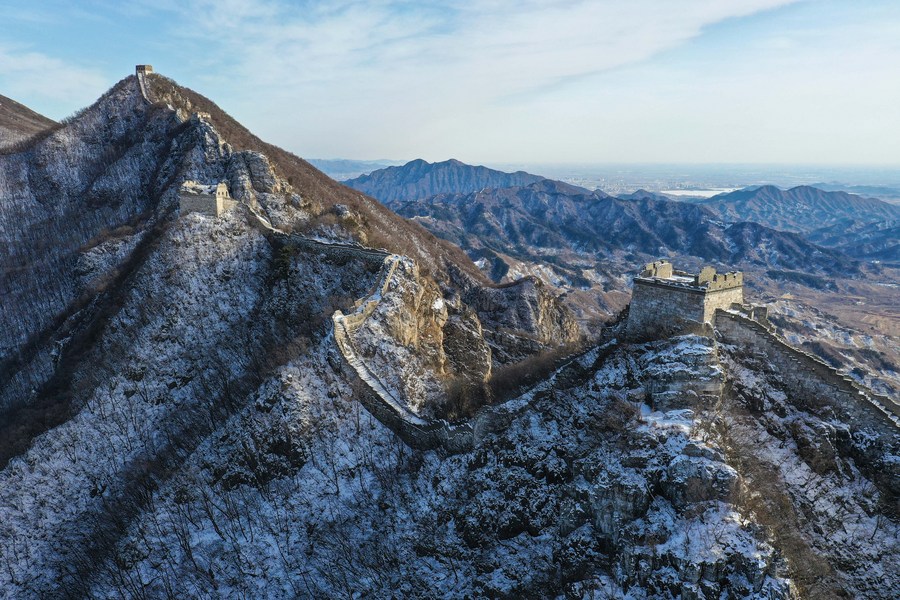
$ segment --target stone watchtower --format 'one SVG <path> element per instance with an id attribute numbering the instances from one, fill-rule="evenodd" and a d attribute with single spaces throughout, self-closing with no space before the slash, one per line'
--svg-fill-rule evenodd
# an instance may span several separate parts
<path id="1" fill-rule="evenodd" d="M 137 76 L 150 74 L 154 72 L 152 65 L 148 65 L 144 64 L 145 65 L 136 65 L 135 73 Z"/>
<path id="2" fill-rule="evenodd" d="M 179 192 L 180 210 L 182 215 L 192 212 L 217 217 L 237 206 L 238 202 L 230 197 L 227 184 L 222 181 L 216 185 L 204 184 L 194 181 L 184 181 Z"/>
<path id="3" fill-rule="evenodd" d="M 670 262 L 662 260 L 646 265 L 639 275 L 634 278 L 633 293 L 626 328 L 627 338 L 634 340 L 649 339 L 693 331 L 705 323 L 714 324 L 716 309 L 729 309 L 734 304 L 743 304 L 743 274 L 739 272 L 717 273 L 713 267 L 703 267 L 698 275 L 675 270 Z"/>

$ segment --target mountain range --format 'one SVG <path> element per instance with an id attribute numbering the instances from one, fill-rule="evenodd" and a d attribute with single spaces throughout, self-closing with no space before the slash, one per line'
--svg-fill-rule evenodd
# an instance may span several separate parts
<path id="1" fill-rule="evenodd" d="M 871 223 L 900 219 L 900 206 L 893 205 L 874 198 L 867 198 L 840 191 L 826 191 L 808 186 L 800 186 L 784 190 L 771 185 L 748 188 L 716 196 L 699 202 L 727 222 L 751 221 L 785 231 L 804 233 L 849 222 Z"/>
<path id="2" fill-rule="evenodd" d="M 900 583 L 897 507 L 900 496 L 897 426 L 857 380 L 790 346 L 774 329 L 791 319 L 781 312 L 768 325 L 734 310 L 719 329 L 626 343 L 622 321 L 580 328 L 562 291 L 534 276 L 491 282 L 463 250 L 420 224 L 504 261 L 548 259 L 594 283 L 625 282 L 625 268 L 666 253 L 744 261 L 763 270 L 787 270 L 806 252 L 820 275 L 856 265 L 842 255 L 755 223 L 721 224 L 707 208 L 649 197 L 621 199 L 521 173 L 503 183 L 479 168 L 442 163 L 442 174 L 402 178 L 394 205 L 423 211 L 410 221 L 358 190 L 338 184 L 295 155 L 258 138 L 209 99 L 156 73 L 124 78 L 88 108 L 0 151 L 0 412 L 0 591 L 14 599 L 135 597 L 376 598 L 740 597 L 775 600 L 834 597 L 891 598 Z M 179 198 L 186 182 L 225 185 L 236 206 L 223 214 L 192 212 Z M 478 188 L 404 200 L 442 184 Z M 809 329 L 827 328 L 828 317 L 816 317 Z"/>
<path id="3" fill-rule="evenodd" d="M 646 258 L 662 255 L 690 256 L 721 265 L 754 265 L 768 268 L 802 270 L 808 268 L 824 273 L 854 273 L 859 269 L 852 258 L 814 244 L 798 234 L 776 230 L 748 219 L 731 225 L 720 223 L 720 214 L 708 207 L 676 201 L 643 191 L 620 198 L 544 178 L 525 185 L 503 185 L 505 181 L 497 172 L 487 172 L 452 161 L 430 165 L 421 160 L 401 168 L 390 168 L 371 173 L 366 180 L 391 190 L 407 190 L 410 180 L 430 182 L 407 193 L 393 192 L 381 197 L 377 186 L 371 186 L 372 194 L 402 215 L 415 220 L 433 232 L 467 250 L 473 258 L 492 260 L 492 277 L 504 277 L 510 265 L 495 261 L 500 256 L 549 264 L 566 271 L 575 286 L 589 283 L 565 264 L 570 259 L 582 264 L 585 257 L 601 258 L 625 253 Z M 440 188 L 444 181 L 449 189 L 459 187 L 462 180 L 478 190 L 460 194 L 448 191 L 415 200 L 399 201 L 400 195 L 417 196 Z M 528 179 L 518 173 L 508 175 L 507 179 Z M 359 179 L 348 184 L 359 185 Z"/>
<path id="4" fill-rule="evenodd" d="M 529 185 L 504 188 L 490 187 L 466 194 L 443 193 L 415 201 L 391 202 L 393 209 L 463 248 L 494 281 L 504 281 L 530 275 L 541 279 L 565 293 L 565 302 L 585 321 L 606 320 L 623 308 L 629 299 L 630 280 L 624 276 L 641 263 L 667 256 L 690 269 L 711 263 L 723 270 L 741 268 L 756 291 L 772 299 L 796 291 L 800 297 L 816 294 L 816 304 L 855 320 L 855 327 L 868 330 L 873 319 L 892 321 L 892 271 L 881 272 L 900 264 L 896 221 L 878 219 L 891 216 L 895 208 L 880 201 L 798 187 L 791 190 L 751 189 L 723 197 L 722 206 L 737 205 L 748 209 L 748 220 L 726 220 L 713 202 L 684 202 L 644 190 L 617 197 L 555 181 L 543 180 Z M 863 342 L 863 337 L 826 334 L 827 328 L 811 328 L 786 322 L 800 336 L 821 335 L 812 347 L 822 356 L 859 356 L 893 390 L 900 382 L 891 374 L 897 351 L 890 337 Z M 753 221 L 781 222 L 788 217 L 807 228 L 801 232 L 784 231 Z M 808 304 L 791 309 L 796 315 L 809 313 L 811 319 L 816 308 Z M 372 173 L 387 185 L 392 170 Z M 832 214 L 842 215 L 836 224 Z M 855 309 L 870 303 L 871 309 Z"/>

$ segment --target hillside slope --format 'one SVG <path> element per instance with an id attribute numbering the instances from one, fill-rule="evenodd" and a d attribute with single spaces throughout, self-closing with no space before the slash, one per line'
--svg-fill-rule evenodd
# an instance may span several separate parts
<path id="1" fill-rule="evenodd" d="M 897 586 L 896 436 L 849 406 L 824 406 L 788 391 L 774 366 L 707 337 L 687 336 L 640 345 L 616 343 L 617 329 L 602 332 L 608 343 L 576 356 L 530 390 L 515 392 L 523 373 L 548 372 L 547 364 L 512 362 L 578 335 L 556 297 L 533 279 L 504 286 L 482 286 L 463 255 L 364 196 L 332 182 L 298 158 L 260 141 L 204 98 L 161 77 L 148 77 L 151 103 L 130 76 L 61 128 L 19 151 L 0 155 L 0 220 L 4 284 L 15 300 L 3 305 L 0 437 L 0 591 L 14 599 L 141 597 L 446 597 L 737 596 L 758 599 L 842 596 L 886 599 Z M 459 381 L 483 404 L 494 369 L 511 379 L 509 401 L 491 408 L 466 447 L 417 450 L 405 445 L 376 410 L 378 393 L 361 378 L 354 362 L 366 365 L 417 420 L 437 413 Z M 219 218 L 177 212 L 177 189 L 185 179 L 226 182 L 240 206 Z M 332 326 L 337 312 L 369 317 L 354 333 L 359 355 L 349 361 Z M 380 239 L 393 254 L 363 247 Z"/>
<path id="2" fill-rule="evenodd" d="M 542 260 L 566 269 L 565 254 L 606 259 L 625 254 L 636 254 L 642 257 L 673 255 L 693 257 L 727 267 L 747 265 L 789 269 L 809 268 L 823 273 L 854 272 L 857 268 L 853 261 L 840 253 L 815 246 L 796 234 L 781 232 L 753 223 L 721 224 L 704 207 L 642 195 L 631 199 L 621 199 L 548 180 L 527 186 L 486 190 L 470 194 L 443 194 L 422 201 L 397 204 L 398 213 L 416 220 L 436 233 L 453 241 L 474 255 L 504 254 L 523 260 Z"/>
<path id="3" fill-rule="evenodd" d="M 5 96 L 0 95 L 0 148 L 25 139 L 39 132 L 54 126 L 56 122 Z"/>

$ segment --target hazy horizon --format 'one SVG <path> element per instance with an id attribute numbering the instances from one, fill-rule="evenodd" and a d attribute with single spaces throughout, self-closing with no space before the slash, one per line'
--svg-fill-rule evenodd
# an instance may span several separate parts
<path id="1" fill-rule="evenodd" d="M 473 163 L 457 158 L 461 162 L 508 172 L 523 171 L 571 183 L 592 189 L 599 188 L 612 193 L 628 192 L 643 189 L 656 192 L 695 189 L 733 189 L 757 185 L 774 185 L 785 188 L 801 185 L 826 184 L 849 188 L 856 187 L 886 188 L 880 196 L 896 202 L 900 195 L 900 168 L 882 165 L 866 166 L 767 164 L 739 164 L 619 163 L 538 163 L 504 162 Z M 324 171 L 339 180 L 352 178 L 379 168 L 405 165 L 409 160 L 378 159 L 364 160 L 337 158 L 327 159 L 306 157 Z M 852 190 L 856 193 L 878 196 L 874 191 Z M 356 165 L 370 167 L 352 169 Z"/>

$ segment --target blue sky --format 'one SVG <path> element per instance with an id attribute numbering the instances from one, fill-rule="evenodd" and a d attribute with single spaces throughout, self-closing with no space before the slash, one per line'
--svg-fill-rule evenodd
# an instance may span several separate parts
<path id="1" fill-rule="evenodd" d="M 395 1 L 178 0 L 69 2 L 0 0 L 0 92 L 56 119 L 89 103 L 140 63 L 152 63 L 158 71 L 206 95 L 262 137 L 306 157 L 461 159 L 468 162 L 594 162 L 878 164 L 900 165 L 900 1 L 682 0 L 577 1 L 573 0 Z"/>

